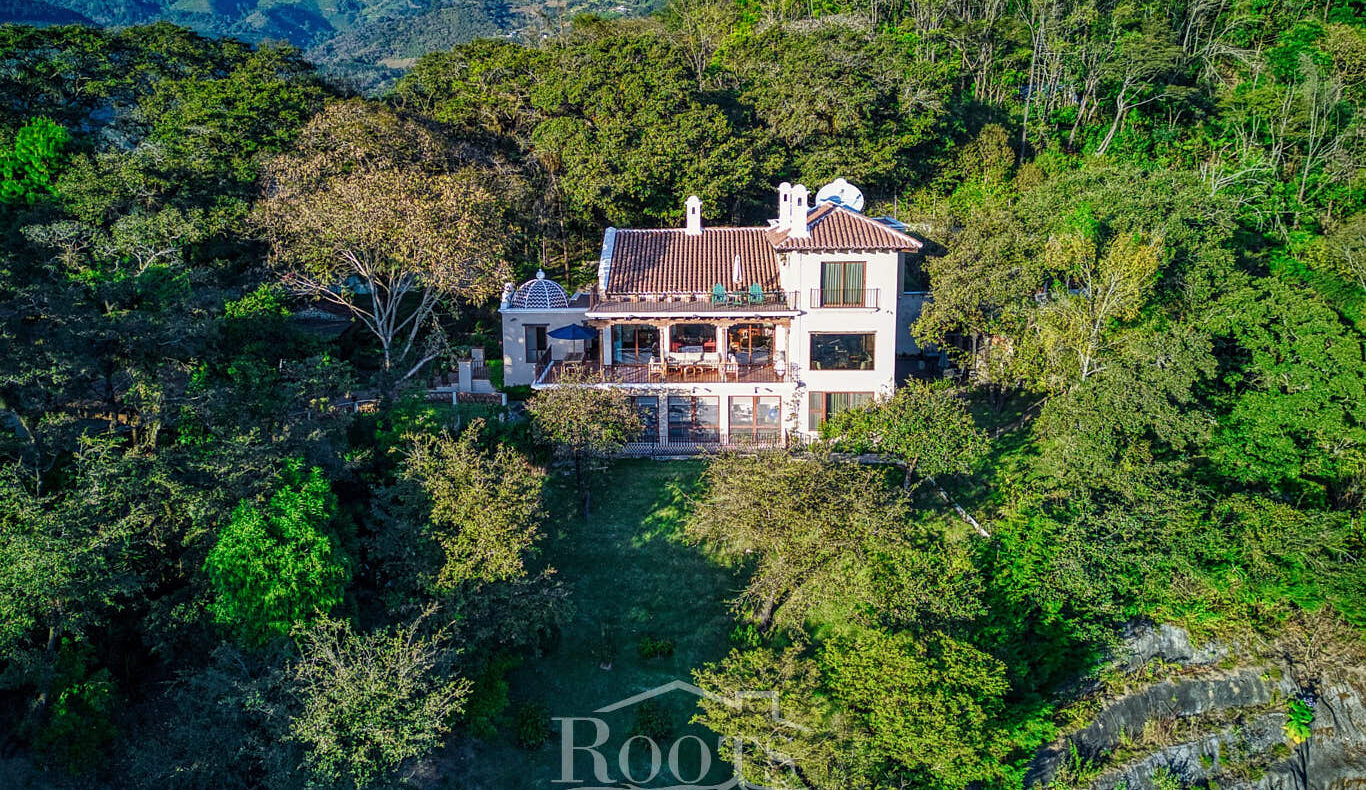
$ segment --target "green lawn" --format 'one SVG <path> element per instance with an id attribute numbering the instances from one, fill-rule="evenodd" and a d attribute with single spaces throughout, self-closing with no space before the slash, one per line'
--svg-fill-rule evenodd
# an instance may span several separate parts
<path id="1" fill-rule="evenodd" d="M 509 675 L 512 708 L 521 703 L 540 704 L 556 717 L 600 717 L 609 723 L 613 738 L 600 750 L 608 759 L 615 784 L 620 781 L 616 749 L 630 734 L 638 707 L 603 716 L 592 712 L 600 707 L 676 679 L 690 681 L 692 669 L 725 657 L 732 625 L 726 604 L 739 583 L 733 573 L 710 562 L 698 549 L 681 543 L 679 491 L 693 484 L 702 467 L 699 463 L 636 460 L 614 462 L 594 494 L 594 511 L 587 523 L 573 512 L 576 500 L 565 476 L 557 476 L 550 501 L 556 512 L 547 530 L 542 560 L 556 569 L 570 589 L 576 612 L 552 654 L 528 661 Z M 528 751 L 515 745 L 510 725 L 502 728 L 497 738 L 475 742 L 455 759 L 457 771 L 447 774 L 447 786 L 501 790 L 564 787 L 550 782 L 561 777 L 558 724 L 553 738 L 538 750 Z M 687 722 L 695 711 L 694 698 L 679 690 L 657 699 L 674 724 L 674 735 L 660 742 L 665 748 L 677 737 L 691 732 L 714 747 L 717 736 Z M 672 657 L 641 659 L 637 654 L 637 643 L 643 635 L 675 641 Z M 599 656 L 604 626 L 618 648 L 611 670 L 601 670 Z M 696 743 L 679 750 L 685 777 L 695 772 Z M 580 753 L 576 778 L 593 786 L 589 756 Z M 645 776 L 643 749 L 636 755 L 637 779 Z M 581 725 L 579 743 L 592 739 L 592 725 Z M 666 769 L 654 785 L 674 784 Z M 715 781 L 719 767 L 707 779 Z"/>

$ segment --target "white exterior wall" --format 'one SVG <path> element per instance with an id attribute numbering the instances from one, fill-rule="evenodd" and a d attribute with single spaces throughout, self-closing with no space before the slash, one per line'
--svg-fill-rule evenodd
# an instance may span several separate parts
<path id="1" fill-rule="evenodd" d="M 795 429 L 804 434 L 809 433 L 806 417 L 809 392 L 870 392 L 881 396 L 890 395 L 895 385 L 896 356 L 900 345 L 898 341 L 901 263 L 898 252 L 803 251 L 786 253 L 780 259 L 784 289 L 797 291 L 801 314 L 793 320 L 789 335 L 788 358 L 796 367 L 801 389 Z M 815 371 L 810 367 L 810 337 L 812 333 L 875 333 L 874 366 L 872 370 Z M 812 291 L 820 289 L 822 262 L 865 261 L 865 289 L 878 289 L 877 307 L 812 307 Z"/>
<path id="2" fill-rule="evenodd" d="M 535 378 L 535 362 L 526 362 L 526 345 L 524 328 L 529 325 L 546 325 L 548 332 L 571 324 L 583 322 L 586 308 L 567 308 L 538 310 L 514 308 L 501 309 L 502 317 L 504 380 L 504 386 L 531 385 Z M 569 353 L 587 346 L 588 341 L 571 341 L 547 337 L 552 359 L 561 360 Z"/>

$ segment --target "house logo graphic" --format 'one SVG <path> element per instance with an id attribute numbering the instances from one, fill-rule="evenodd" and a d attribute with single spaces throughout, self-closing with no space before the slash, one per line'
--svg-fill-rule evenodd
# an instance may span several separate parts
<path id="1" fill-rule="evenodd" d="M 696 734 L 686 734 L 663 743 L 655 736 L 633 728 L 624 733 L 613 731 L 612 721 L 619 721 L 624 712 L 671 694 L 684 694 L 724 706 L 738 712 L 746 709 L 763 711 L 777 730 L 806 731 L 804 727 L 783 719 L 777 691 L 744 691 L 726 697 L 681 680 L 675 680 L 595 709 L 593 717 L 552 717 L 560 726 L 560 773 L 553 786 L 567 790 L 671 790 L 769 790 L 763 786 L 744 780 L 746 757 L 760 754 L 769 770 L 791 770 L 791 759 L 771 747 L 749 743 L 739 735 L 720 733 L 713 744 Z M 730 772 L 723 769 L 728 754 Z"/>

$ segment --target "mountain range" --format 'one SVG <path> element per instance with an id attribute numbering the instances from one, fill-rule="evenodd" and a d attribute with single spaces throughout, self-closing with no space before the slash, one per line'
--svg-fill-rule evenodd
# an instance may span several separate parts
<path id="1" fill-rule="evenodd" d="M 368 94 L 384 90 L 423 53 L 442 50 L 479 37 L 535 37 L 558 16 L 591 11 L 612 14 L 634 13 L 652 10 L 654 0 L 537 0 L 516 7 L 506 0 L 0 0 L 0 22 L 41 25 L 70 24 L 125 26 L 167 21 L 213 36 L 230 36 L 250 42 L 285 41 L 304 50 L 311 60 L 336 79 Z"/>

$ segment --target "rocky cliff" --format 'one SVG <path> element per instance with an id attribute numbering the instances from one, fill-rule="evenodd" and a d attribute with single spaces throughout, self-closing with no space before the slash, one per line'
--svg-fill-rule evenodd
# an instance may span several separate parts
<path id="1" fill-rule="evenodd" d="M 1084 787 L 1093 790 L 1170 790 L 1192 786 L 1236 790 L 1348 790 L 1366 787 L 1366 669 L 1359 637 L 1329 622 L 1294 623 L 1284 636 L 1271 641 L 1193 643 L 1187 631 L 1168 625 L 1135 627 L 1126 635 L 1111 664 L 1074 691 L 1064 714 L 1072 723 L 1066 735 L 1038 752 L 1027 777 L 1027 786 Z M 1292 706 L 1313 713 L 1306 730 L 1290 724 Z"/>

